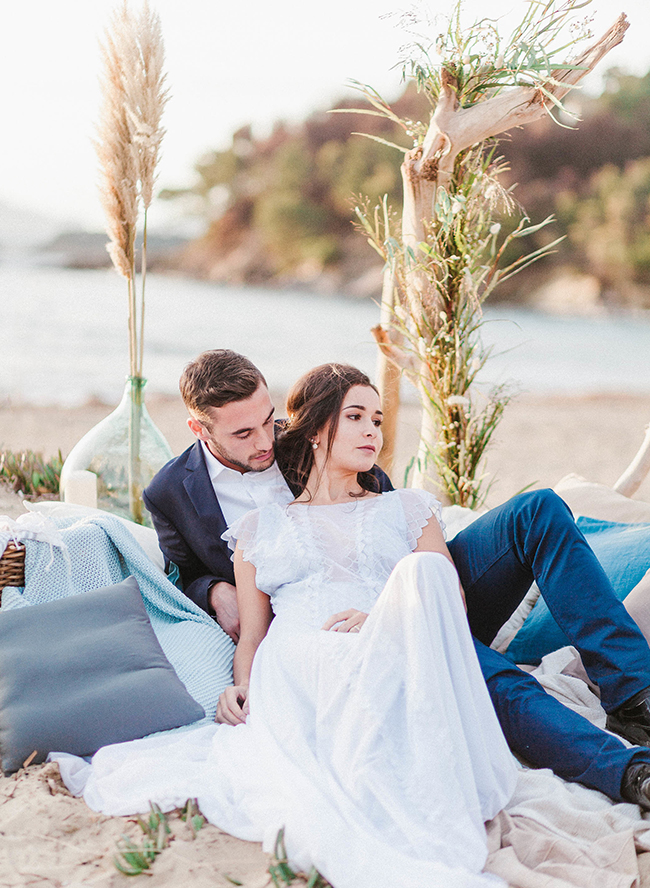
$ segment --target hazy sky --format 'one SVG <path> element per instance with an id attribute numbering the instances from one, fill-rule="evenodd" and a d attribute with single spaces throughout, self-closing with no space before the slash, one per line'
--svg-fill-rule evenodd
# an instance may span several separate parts
<path id="1" fill-rule="evenodd" d="M 381 16 L 410 9 L 412 4 L 391 0 L 331 0 L 317 5 L 306 0 L 248 0 L 244 2 L 217 0 L 151 0 L 161 17 L 166 47 L 168 80 L 172 96 L 164 120 L 167 129 L 159 185 L 173 187 L 190 183 L 193 164 L 206 149 L 225 146 L 233 129 L 247 122 L 263 127 L 278 119 L 297 119 L 345 94 L 345 83 L 350 77 L 373 85 L 389 98 L 398 93 L 400 78 L 395 66 L 401 46 L 408 38 L 393 20 Z M 99 103 L 97 81 L 99 66 L 98 42 L 116 0 L 29 0 L 4 6 L 0 70 L 4 126 L 0 146 L 0 201 L 97 228 L 103 222 L 96 194 L 96 162 L 90 142 Z M 593 0 L 594 32 L 599 36 L 620 12 L 626 12 L 632 24 L 623 44 L 609 55 L 602 68 L 618 65 L 640 74 L 650 69 L 650 2 L 644 0 Z M 524 0 L 466 0 L 467 17 L 522 10 Z M 430 0 L 428 10 L 444 13 L 449 4 Z"/>

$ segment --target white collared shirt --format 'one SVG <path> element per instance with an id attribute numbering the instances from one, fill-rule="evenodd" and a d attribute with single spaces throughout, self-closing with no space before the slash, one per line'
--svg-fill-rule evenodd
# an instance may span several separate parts
<path id="1" fill-rule="evenodd" d="M 269 468 L 259 472 L 250 471 L 243 473 L 225 466 L 212 454 L 205 443 L 200 441 L 211 482 L 227 525 L 230 526 L 247 512 L 271 503 L 289 504 L 294 498 L 275 461 Z"/>

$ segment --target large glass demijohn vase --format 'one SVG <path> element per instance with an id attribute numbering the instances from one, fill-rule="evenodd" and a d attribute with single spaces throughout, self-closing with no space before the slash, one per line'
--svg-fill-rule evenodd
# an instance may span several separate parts
<path id="1" fill-rule="evenodd" d="M 160 431 L 152 421 L 144 404 L 144 387 L 147 380 L 138 376 L 130 376 L 127 381 L 123 396 L 117 408 L 88 432 L 74 447 L 65 461 L 61 474 L 61 492 L 65 491 L 66 482 L 73 472 L 80 470 L 90 471 L 97 476 L 97 503 L 99 508 L 151 527 L 151 520 L 142 499 L 142 491 L 162 466 L 172 458 L 173 454 L 169 445 Z"/>

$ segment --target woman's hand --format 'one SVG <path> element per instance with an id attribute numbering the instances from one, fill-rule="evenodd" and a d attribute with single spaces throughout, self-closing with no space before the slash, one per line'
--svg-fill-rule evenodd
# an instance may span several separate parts
<path id="1" fill-rule="evenodd" d="M 351 608 L 345 611 L 335 614 L 326 621 L 322 628 L 324 630 L 330 630 L 338 632 L 359 632 L 361 627 L 367 618 L 369 614 Z"/>
<path id="2" fill-rule="evenodd" d="M 235 685 L 226 688 L 220 696 L 215 717 L 215 722 L 233 725 L 244 724 L 249 713 L 248 694 L 248 685 Z"/>

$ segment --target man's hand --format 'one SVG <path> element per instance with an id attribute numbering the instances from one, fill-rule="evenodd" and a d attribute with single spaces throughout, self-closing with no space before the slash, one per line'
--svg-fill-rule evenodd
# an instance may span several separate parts
<path id="1" fill-rule="evenodd" d="M 220 581 L 215 583 L 210 587 L 208 595 L 210 604 L 215 613 L 217 621 L 221 627 L 231 638 L 236 644 L 239 640 L 240 628 L 235 586 L 225 581 Z"/>
<path id="2" fill-rule="evenodd" d="M 245 723 L 249 711 L 248 696 L 248 686 L 244 685 L 229 686 L 220 696 L 215 717 L 215 721 L 219 723 L 234 725 Z"/>
<path id="3" fill-rule="evenodd" d="M 348 610 L 335 614 L 326 621 L 322 628 L 324 630 L 330 630 L 338 632 L 359 632 L 361 627 L 369 615 L 355 609 L 348 609 Z"/>

